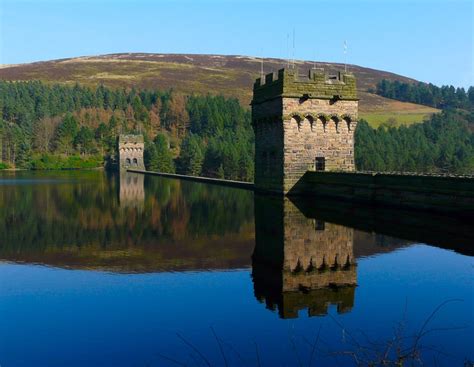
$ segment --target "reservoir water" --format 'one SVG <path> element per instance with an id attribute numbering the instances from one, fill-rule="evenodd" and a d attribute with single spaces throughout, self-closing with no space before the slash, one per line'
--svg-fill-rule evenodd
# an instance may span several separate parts
<path id="1" fill-rule="evenodd" d="M 349 207 L 342 203 L 329 203 L 256 195 L 252 191 L 136 174 L 116 175 L 100 171 L 60 172 L 0 172 L 0 366 L 346 366 L 402 360 L 407 365 L 471 366 L 474 360 L 473 290 L 474 254 L 471 224 L 450 218 Z"/>

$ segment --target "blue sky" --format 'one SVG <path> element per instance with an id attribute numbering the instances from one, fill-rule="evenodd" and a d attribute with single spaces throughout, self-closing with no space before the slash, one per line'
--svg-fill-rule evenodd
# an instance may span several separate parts
<path id="1" fill-rule="evenodd" d="M 290 34 L 290 45 L 294 28 L 296 36 L 295 55 L 297 59 L 344 62 L 343 41 L 348 41 L 348 63 L 390 71 L 424 81 L 466 87 L 474 84 L 473 71 L 473 1 L 455 0 L 402 0 L 328 1 L 212 0 L 177 1 L 141 0 L 0 0 L 0 63 L 9 64 L 78 56 L 122 52 L 191 53 L 232 54 L 287 58 L 287 35 Z"/>

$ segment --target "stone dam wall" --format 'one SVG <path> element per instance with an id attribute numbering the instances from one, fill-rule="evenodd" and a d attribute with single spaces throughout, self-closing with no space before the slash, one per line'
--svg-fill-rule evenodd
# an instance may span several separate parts
<path id="1" fill-rule="evenodd" d="M 388 208 L 425 210 L 443 213 L 452 213 L 460 216 L 474 218 L 474 178 L 468 177 L 463 177 L 408 175 L 402 175 L 375 173 L 339 172 L 323 172 L 307 171 L 293 187 L 288 194 L 289 196 L 318 197 L 330 199 L 342 199 L 346 201 L 366 205 L 388 207 Z M 210 178 L 189 176 L 133 169 L 127 169 L 128 172 L 160 176 L 245 189 L 263 193 L 273 193 L 273 191 L 256 187 L 253 183 Z M 281 196 L 281 192 L 276 192 Z"/>
<path id="2" fill-rule="evenodd" d="M 468 177 L 408 175 L 333 172 L 313 172 L 307 171 L 289 193 L 289 195 L 300 196 L 316 196 L 334 198 L 374 205 L 380 205 L 399 208 L 418 209 L 442 212 L 451 212 L 461 216 L 474 217 L 474 178 Z"/>

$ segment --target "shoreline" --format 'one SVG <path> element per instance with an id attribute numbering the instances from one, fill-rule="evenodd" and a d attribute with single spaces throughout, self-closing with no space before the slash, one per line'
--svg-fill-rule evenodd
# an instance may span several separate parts
<path id="1" fill-rule="evenodd" d="M 52 171 L 75 171 L 84 170 L 88 171 L 93 170 L 106 170 L 106 167 L 102 166 L 102 167 L 81 168 L 61 168 L 41 169 L 37 169 L 17 168 L 12 168 L 0 169 L 0 172 L 4 172 L 29 171 L 33 172 Z"/>

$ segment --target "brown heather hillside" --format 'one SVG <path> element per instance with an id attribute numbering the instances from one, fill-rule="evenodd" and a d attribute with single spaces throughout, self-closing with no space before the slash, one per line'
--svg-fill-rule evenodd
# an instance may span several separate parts
<path id="1" fill-rule="evenodd" d="M 237 97 L 244 105 L 248 105 L 251 99 L 253 82 L 260 74 L 261 60 L 255 57 L 239 56 L 129 53 L 91 56 L 15 65 L 0 67 L 0 79 L 9 80 L 41 80 L 46 82 L 75 83 L 91 86 L 95 86 L 101 83 L 111 87 L 126 87 L 172 89 L 188 94 L 194 93 L 203 94 L 222 94 L 228 97 Z M 349 64 L 348 69 L 356 75 L 361 100 L 360 104 L 361 116 L 368 119 L 374 126 L 392 117 L 403 123 L 419 121 L 428 114 L 436 112 L 436 109 L 409 103 L 400 102 L 381 97 L 367 92 L 370 88 L 374 88 L 380 79 L 397 80 L 404 82 L 417 82 L 413 79 L 387 72 Z M 341 64 L 319 62 L 297 61 L 297 66 L 302 72 L 314 67 L 323 68 L 329 73 L 335 73 L 345 67 Z M 264 62 L 264 73 L 272 72 L 286 66 L 286 60 L 267 58 Z"/>

